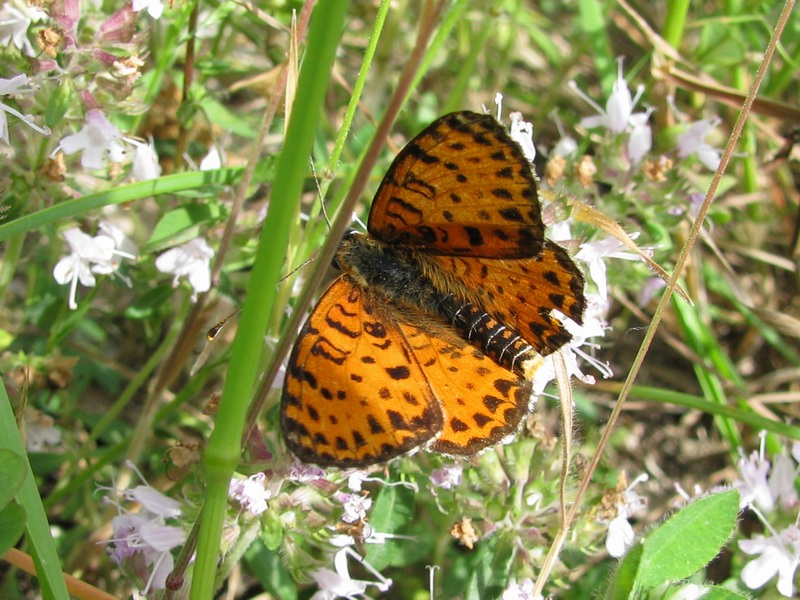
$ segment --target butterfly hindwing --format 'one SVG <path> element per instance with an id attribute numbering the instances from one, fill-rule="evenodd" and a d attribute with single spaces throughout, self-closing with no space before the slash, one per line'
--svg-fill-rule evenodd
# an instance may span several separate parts
<path id="1" fill-rule="evenodd" d="M 493 116 L 460 111 L 441 117 L 407 144 L 392 163 L 373 201 L 368 224 L 369 233 L 382 242 L 426 249 L 437 254 L 506 258 L 534 256 L 541 250 L 544 237 L 535 177 L 520 148 Z"/>
<path id="2" fill-rule="evenodd" d="M 443 425 L 441 434 L 431 446 L 431 450 L 448 455 L 471 456 L 497 443 L 517 430 L 522 419 L 529 413 L 532 401 L 531 384 L 522 377 L 500 366 L 472 345 L 455 343 L 447 337 L 410 324 L 401 323 L 400 327 L 418 363 L 423 365 L 427 383 L 442 407 Z"/>
<path id="3" fill-rule="evenodd" d="M 561 322 L 552 316 L 552 310 L 556 309 L 581 324 L 585 303 L 583 290 L 584 280 L 564 249 L 546 239 L 542 252 L 535 257 L 523 259 L 497 260 L 468 257 L 430 256 L 425 258 L 438 264 L 476 297 L 476 302 L 498 320 L 519 332 L 522 336 L 539 354 L 546 356 L 567 343 L 572 338 Z"/>
<path id="4" fill-rule="evenodd" d="M 442 417 L 439 404 L 433 396 L 421 367 L 414 358 L 405 338 L 392 319 L 370 301 L 367 292 L 355 286 L 347 275 L 341 275 L 329 288 L 320 300 L 301 331 L 288 364 L 281 405 L 281 426 L 288 447 L 302 461 L 327 466 L 358 467 L 385 461 L 425 444 L 442 429 Z"/>

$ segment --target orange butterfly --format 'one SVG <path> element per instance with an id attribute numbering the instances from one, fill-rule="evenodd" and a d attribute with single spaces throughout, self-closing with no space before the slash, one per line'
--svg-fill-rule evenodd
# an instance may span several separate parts
<path id="1" fill-rule="evenodd" d="M 300 460 L 324 466 L 361 467 L 383 462 L 421 447 L 449 455 L 472 456 L 516 431 L 533 404 L 530 378 L 545 357 L 572 339 L 550 310 L 557 309 L 580 323 L 584 308 L 583 277 L 564 249 L 545 238 L 535 176 L 518 146 L 492 116 L 459 111 L 439 118 L 408 143 L 392 163 L 372 203 L 367 235 L 351 232 L 342 240 L 334 262 L 343 272 L 324 294 L 301 330 L 288 364 L 281 405 L 281 427 L 287 446 Z"/>

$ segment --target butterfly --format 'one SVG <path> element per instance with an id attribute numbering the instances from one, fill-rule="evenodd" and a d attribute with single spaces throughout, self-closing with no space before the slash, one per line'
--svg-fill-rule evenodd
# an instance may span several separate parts
<path id="1" fill-rule="evenodd" d="M 446 115 L 433 122 L 402 149 L 389 168 L 372 202 L 366 234 L 351 232 L 343 237 L 333 262 L 343 272 L 326 290 L 300 331 L 288 363 L 280 408 L 281 430 L 288 449 L 303 462 L 342 468 L 364 467 L 381 463 L 421 448 L 453 456 L 471 457 L 515 432 L 532 407 L 531 378 L 546 356 L 570 341 L 571 336 L 551 311 L 557 309 L 580 324 L 585 304 L 583 277 L 565 250 L 545 237 L 535 175 L 518 145 L 492 116 L 465 111 Z"/>

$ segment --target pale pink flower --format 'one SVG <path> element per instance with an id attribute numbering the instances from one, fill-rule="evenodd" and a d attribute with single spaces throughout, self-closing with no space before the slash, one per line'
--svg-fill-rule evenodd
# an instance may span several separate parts
<path id="1" fill-rule="evenodd" d="M 503 593 L 502 600 L 541 600 L 542 596 L 539 594 L 534 594 L 535 582 L 531 579 L 524 579 L 521 583 L 514 582 L 509 585 Z"/>
<path id="2" fill-rule="evenodd" d="M 229 485 L 229 497 L 235 500 L 246 510 L 253 516 L 258 516 L 267 510 L 268 506 L 267 502 L 271 497 L 271 492 L 265 488 L 264 483 L 266 479 L 266 475 L 262 472 L 258 472 L 245 479 L 232 479 Z"/>
<path id="3" fill-rule="evenodd" d="M 741 457 L 737 462 L 737 467 L 742 478 L 734 482 L 734 486 L 740 493 L 740 508 L 750 507 L 754 504 L 765 511 L 770 512 L 774 506 L 774 500 L 767 479 L 770 468 L 770 462 L 764 458 L 763 452 L 753 451 L 749 458 Z"/>
<path id="4" fill-rule="evenodd" d="M 463 476 L 463 467 L 458 464 L 435 469 L 431 472 L 430 481 L 432 486 L 444 489 L 449 490 L 461 484 Z"/>
<path id="5" fill-rule="evenodd" d="M 371 507 L 372 503 L 372 499 L 360 494 L 354 494 L 338 492 L 332 497 L 342 504 L 344 511 L 342 517 L 342 521 L 352 524 L 366 519 L 367 513 Z"/>
<path id="6" fill-rule="evenodd" d="M 186 542 L 186 533 L 182 528 L 166 524 L 166 520 L 181 516 L 180 505 L 175 501 L 147 485 L 141 485 L 124 492 L 124 499 L 141 504 L 141 512 L 135 514 L 125 509 L 108 496 L 105 501 L 116 506 L 120 514 L 112 520 L 113 533 L 109 543 L 108 552 L 112 559 L 119 564 L 127 563 L 141 577 L 147 581 L 141 594 L 146 595 L 152 590 L 165 588 L 167 578 L 174 566 L 174 559 L 170 551 Z M 149 572 L 136 569 L 142 564 L 134 559 L 140 554 L 144 561 L 144 565 Z"/>

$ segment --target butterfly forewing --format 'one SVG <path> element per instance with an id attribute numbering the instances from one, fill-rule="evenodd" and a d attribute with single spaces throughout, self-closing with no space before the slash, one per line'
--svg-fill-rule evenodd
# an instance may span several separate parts
<path id="1" fill-rule="evenodd" d="M 325 466 L 358 467 L 386 461 L 420 446 L 435 436 L 442 428 L 441 408 L 431 391 L 420 365 L 414 358 L 406 340 L 392 319 L 370 301 L 367 292 L 354 286 L 346 274 L 334 282 L 320 300 L 301 331 L 288 364 L 281 405 L 281 426 L 288 448 L 301 460 Z"/>
<path id="2" fill-rule="evenodd" d="M 529 257 L 536 255 L 542 247 L 544 232 L 534 175 L 520 148 L 492 116 L 468 112 L 448 114 L 437 120 L 406 145 L 393 162 L 376 195 L 370 213 L 368 227 L 370 234 L 383 242 L 427 249 L 437 254 L 503 258 Z"/>

